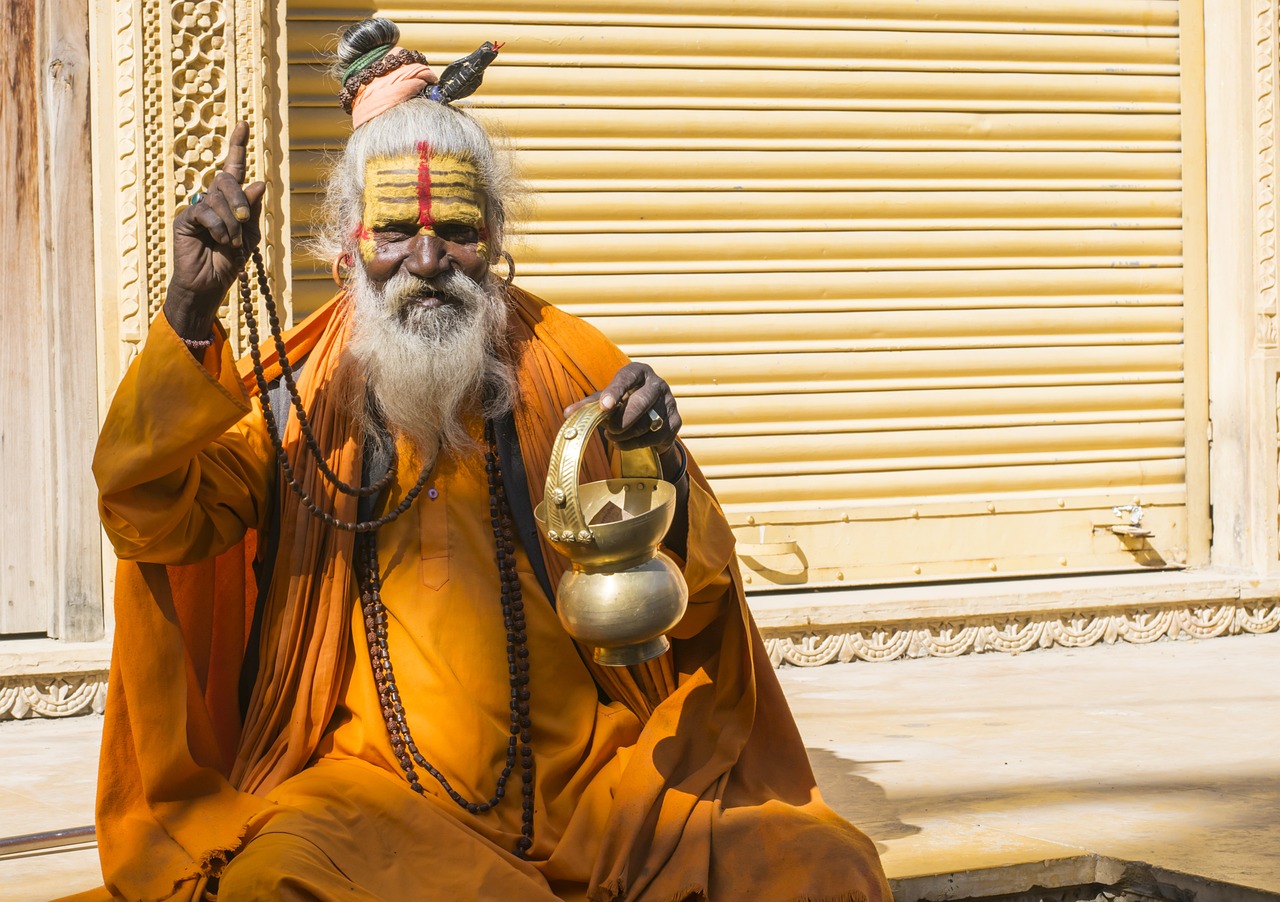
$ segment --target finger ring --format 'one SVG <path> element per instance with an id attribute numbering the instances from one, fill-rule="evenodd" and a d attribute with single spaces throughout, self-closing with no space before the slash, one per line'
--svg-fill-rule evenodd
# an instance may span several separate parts
<path id="1" fill-rule="evenodd" d="M 661 430 L 664 424 L 663 419 L 655 410 L 651 409 L 648 411 L 650 419 L 649 426 L 649 431 L 654 432 Z"/>
<path id="2" fill-rule="evenodd" d="M 188 197 L 188 205 L 193 206 L 199 204 L 203 199 L 206 193 L 202 192 L 195 192 Z"/>

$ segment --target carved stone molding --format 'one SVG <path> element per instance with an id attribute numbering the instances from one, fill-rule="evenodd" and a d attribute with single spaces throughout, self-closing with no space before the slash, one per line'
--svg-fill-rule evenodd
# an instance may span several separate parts
<path id="1" fill-rule="evenodd" d="M 0 677 L 0 721 L 34 718 L 57 718 L 103 712 L 107 687 L 107 674 L 103 672 L 82 672 L 54 675 Z"/>
<path id="2" fill-rule="evenodd" d="M 98 6 L 93 50 L 99 72 L 97 166 L 103 210 L 98 210 L 101 314 L 107 345 L 104 349 L 103 387 L 108 396 L 145 337 L 149 322 L 162 305 L 171 265 L 170 221 L 181 204 L 206 185 L 224 157 L 231 128 L 242 118 L 251 124 L 248 180 L 264 179 L 269 183 L 264 207 L 263 246 L 269 273 L 286 322 L 290 320 L 287 184 L 285 75 L 279 53 L 283 5 L 274 0 L 114 0 Z M 239 353 L 244 328 L 238 312 L 224 309 L 223 320 Z"/>
<path id="3" fill-rule="evenodd" d="M 1277 12 L 1275 0 L 1255 0 L 1254 67 L 1255 129 L 1254 200 L 1255 222 L 1255 294 L 1258 347 L 1273 348 L 1280 346 L 1277 318 L 1280 314 L 1277 297 L 1276 234 L 1276 68 Z"/>
<path id="4" fill-rule="evenodd" d="M 1016 654 L 1038 648 L 1076 647 L 1123 642 L 1142 644 L 1165 639 L 1202 639 L 1246 633 L 1262 634 L 1280 630 L 1280 600 L 1144 608 L 1121 611 L 1112 610 L 1051 612 L 990 618 L 959 619 L 933 622 L 908 621 L 864 627 L 834 627 L 820 631 L 773 629 L 765 630 L 765 645 L 773 665 L 816 666 L 833 662 L 886 661 L 902 658 L 953 657 L 965 654 L 993 652 Z"/>

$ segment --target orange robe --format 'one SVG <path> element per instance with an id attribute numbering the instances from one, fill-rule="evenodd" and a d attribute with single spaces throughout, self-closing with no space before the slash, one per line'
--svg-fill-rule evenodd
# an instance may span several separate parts
<path id="1" fill-rule="evenodd" d="M 240 892 L 341 899 L 457 898 L 639 900 L 722 898 L 880 900 L 889 894 L 873 845 L 821 802 L 798 734 L 747 611 L 732 560 L 732 535 L 695 465 L 690 465 L 689 550 L 683 562 L 692 602 L 667 655 L 636 669 L 601 668 L 584 659 L 563 631 L 522 550 L 518 558 L 529 635 L 535 779 L 535 844 L 526 863 L 511 854 L 521 826 L 517 767 L 505 802 L 482 816 L 465 813 L 424 773 L 428 799 L 412 793 L 398 769 L 382 723 L 360 622 L 349 535 L 320 525 L 286 489 L 281 493 L 280 544 L 263 618 L 262 663 L 243 724 L 235 690 L 256 588 L 247 566 L 268 515 L 276 467 L 257 399 L 249 397 L 225 348 L 210 349 L 200 367 L 161 317 L 116 395 L 95 458 L 103 519 L 122 562 L 117 582 L 117 629 L 100 779 L 97 831 L 108 891 L 127 899 L 198 898 L 223 871 Z M 443 459 L 413 509 L 378 533 L 391 656 L 416 742 L 465 797 L 485 800 L 505 759 L 508 690 L 505 651 L 483 465 L 467 457 Z M 512 328 L 520 388 L 515 421 L 535 505 L 564 406 L 606 384 L 626 358 L 591 327 L 513 289 L 518 314 Z M 329 465 L 347 482 L 359 480 L 361 440 L 326 390 L 350 322 L 342 296 L 293 335 L 291 357 L 311 351 L 300 390 Z M 308 490 L 341 518 L 354 518 L 354 500 L 329 490 L 307 462 L 295 467 Z M 284 436 L 292 460 L 306 459 L 295 418 Z M 583 481 L 607 476 L 608 461 L 600 454 L 585 461 Z M 417 475 L 407 459 L 388 504 L 395 504 Z M 567 563 L 546 546 L 540 549 L 554 583 Z"/>

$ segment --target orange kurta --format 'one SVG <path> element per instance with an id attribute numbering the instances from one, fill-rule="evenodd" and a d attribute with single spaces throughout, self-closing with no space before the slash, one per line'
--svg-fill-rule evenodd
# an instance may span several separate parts
<path id="1" fill-rule="evenodd" d="M 246 398 L 229 359 L 210 350 L 201 368 L 161 318 L 112 405 L 95 460 L 105 524 L 122 558 L 155 563 L 122 564 L 117 593 L 117 634 L 99 798 L 99 842 L 109 888 L 125 898 L 193 898 L 255 834 L 301 836 L 306 855 L 322 855 L 342 873 L 359 870 L 375 883 L 345 898 L 419 898 L 435 878 L 441 887 L 479 887 L 472 898 L 669 899 L 751 895 L 763 899 L 882 899 L 888 892 L 872 845 L 820 801 L 799 738 L 745 608 L 732 568 L 732 539 L 713 497 L 691 464 L 689 553 L 684 565 L 693 601 L 666 657 L 629 672 L 584 664 L 520 553 L 529 634 L 536 784 L 535 844 L 528 864 L 509 854 L 519 830 L 519 786 L 495 812 L 470 816 L 421 775 L 433 799 L 418 798 L 400 776 L 383 728 L 359 621 L 349 535 L 319 526 L 284 492 L 280 550 L 263 623 L 262 664 L 244 725 L 239 722 L 234 689 L 254 587 L 244 565 L 265 517 L 276 470 L 257 402 Z M 392 658 L 414 736 L 424 753 L 466 797 L 487 799 L 505 755 L 507 704 L 505 646 L 483 468 L 473 459 L 443 459 L 414 509 L 378 534 Z M 589 327 L 513 289 L 519 319 L 512 326 L 522 390 L 515 417 L 535 505 L 562 407 L 606 383 L 625 358 Z M 348 482 L 359 476 L 360 441 L 326 391 L 350 315 L 342 303 L 324 311 L 325 328 L 303 326 L 313 347 L 301 393 L 331 466 Z M 350 520 L 355 504 L 326 491 L 308 464 L 297 468 L 323 505 Z M 296 422 L 291 422 L 285 441 L 295 462 L 304 455 Z M 391 504 L 416 474 L 407 460 Z M 553 582 L 565 563 L 543 547 Z M 584 479 L 601 477 L 599 460 L 584 467 Z M 615 702 L 598 701 L 597 682 Z"/>

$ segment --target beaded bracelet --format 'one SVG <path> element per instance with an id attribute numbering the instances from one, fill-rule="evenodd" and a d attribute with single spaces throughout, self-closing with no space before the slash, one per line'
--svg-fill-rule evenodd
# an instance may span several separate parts
<path id="1" fill-rule="evenodd" d="M 180 337 L 182 342 L 190 349 L 194 351 L 206 349 L 215 342 L 211 334 L 210 338 L 202 340 L 196 340 Z"/>

